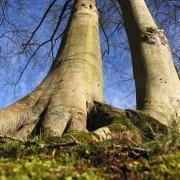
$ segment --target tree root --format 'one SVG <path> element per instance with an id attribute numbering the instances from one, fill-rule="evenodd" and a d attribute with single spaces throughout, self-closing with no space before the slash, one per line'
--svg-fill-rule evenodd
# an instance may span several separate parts
<path id="1" fill-rule="evenodd" d="M 124 139 L 139 144 L 139 143 L 143 143 L 144 140 L 149 139 L 157 139 L 159 138 L 168 132 L 168 127 L 163 124 L 162 124 L 157 120 L 147 114 L 144 113 L 140 111 L 134 110 L 121 110 L 107 104 L 103 104 L 98 102 L 95 102 L 95 104 L 94 108 L 91 113 L 91 116 L 88 121 L 88 126 L 91 127 L 91 131 L 97 135 L 99 137 L 94 139 L 98 140 L 97 139 L 102 141 L 103 140 L 113 138 L 119 138 L 119 140 L 123 140 Z"/>
<path id="2" fill-rule="evenodd" d="M 112 106 L 96 102 L 95 103 L 93 110 L 89 113 L 87 123 L 87 128 L 90 132 L 79 132 L 84 130 L 84 125 L 82 125 L 83 122 L 81 118 L 87 118 L 81 112 L 74 109 L 74 114 L 72 113 L 72 109 L 59 107 L 59 111 L 47 111 L 50 114 L 46 114 L 45 110 L 41 118 L 51 116 L 51 120 L 43 122 L 40 118 L 35 124 L 28 124 L 23 127 L 18 131 L 12 135 L 2 134 L 0 137 L 2 141 L 9 140 L 27 141 L 30 137 L 38 134 L 44 138 L 54 137 L 58 137 L 62 136 L 61 140 L 67 143 L 67 139 L 71 140 L 74 139 L 75 144 L 83 143 L 87 143 L 98 142 L 107 140 L 112 139 L 117 139 L 120 141 L 128 141 L 134 144 L 138 145 L 143 143 L 147 139 L 154 139 L 159 138 L 162 134 L 167 133 L 167 127 L 148 115 L 139 111 L 135 110 L 121 110 Z M 67 133 L 71 131 L 74 133 Z"/>
<path id="3" fill-rule="evenodd" d="M 22 112 L 21 111 L 22 115 L 20 119 L 19 116 L 14 116 L 14 120 L 12 115 L 11 118 L 6 121 L 6 119 L 3 119 L 1 124 L 0 125 L 0 133 L 1 137 L 4 137 L 4 139 L 9 139 L 6 137 L 11 137 L 15 139 L 18 139 L 22 141 L 29 139 L 32 136 L 39 135 L 47 137 L 48 136 L 62 136 L 64 133 L 72 131 L 87 131 L 86 128 L 86 122 L 87 116 L 80 111 L 79 109 L 60 106 L 55 108 L 53 106 L 53 110 L 49 110 L 49 105 L 47 105 L 47 109 L 45 106 L 44 111 L 38 113 L 38 115 L 32 112 L 31 116 L 24 116 L 23 118 L 23 113 L 25 114 L 26 112 Z"/>

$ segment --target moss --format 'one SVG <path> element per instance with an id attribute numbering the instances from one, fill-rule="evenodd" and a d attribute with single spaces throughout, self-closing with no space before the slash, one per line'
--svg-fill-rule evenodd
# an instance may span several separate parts
<path id="1" fill-rule="evenodd" d="M 71 135 L 76 138 L 79 142 L 84 143 L 93 143 L 94 142 L 93 137 L 91 133 L 79 132 L 72 132 Z"/>
<path id="2" fill-rule="evenodd" d="M 47 137 L 43 139 L 41 136 L 36 136 L 25 143 L 21 143 L 16 141 L 9 141 L 5 143 L 0 143 L 0 179 L 93 179 L 165 179 L 180 179 L 180 153 L 178 152 L 179 144 L 179 133 L 171 129 L 164 135 L 155 124 L 157 124 L 155 120 L 150 121 L 149 117 L 143 114 L 139 114 L 135 111 L 130 111 L 124 116 L 112 116 L 113 123 L 107 127 L 111 131 L 114 138 L 101 142 L 95 142 L 93 138 L 94 133 L 76 132 L 67 133 L 61 137 Z M 144 133 L 147 126 L 147 131 L 154 138 L 144 138 Z M 153 131 L 149 131 L 152 127 Z"/>
<path id="3" fill-rule="evenodd" d="M 51 141 L 54 142 L 63 143 L 72 142 L 74 141 L 73 138 L 79 142 L 80 143 L 90 143 L 94 142 L 92 134 L 90 133 L 82 132 L 74 131 L 72 132 L 64 134 L 62 137 L 56 137 L 56 136 L 54 137 L 50 136 L 45 138 L 45 140 Z"/>
<path id="4" fill-rule="evenodd" d="M 154 139 L 155 138 L 160 138 L 156 136 L 162 136 L 163 134 L 167 134 L 168 130 L 166 126 L 162 124 L 158 121 L 150 116 L 142 112 L 135 110 L 126 110 L 126 114 L 127 118 L 131 121 L 131 123 L 135 126 L 141 131 L 142 131 L 144 135 L 148 138 Z"/>
<path id="5" fill-rule="evenodd" d="M 93 178 L 97 179 L 102 176 L 99 173 L 97 168 L 88 168 L 85 172 L 82 166 L 82 170 L 80 166 L 80 165 L 83 166 L 83 164 L 79 164 L 79 168 L 78 166 L 67 166 L 69 167 L 62 165 L 59 161 L 53 160 L 55 159 L 42 160 L 38 158 L 33 157 L 28 160 L 30 161 L 24 160 L 20 160 L 15 163 L 13 162 L 9 162 L 1 160 L 0 166 L 1 170 L 0 172 L 1 178 L 1 179 L 5 178 L 12 179 L 40 179 L 46 178 L 47 179 L 67 179 L 65 178 L 75 179 L 79 178 L 86 179 L 90 179 L 90 177 L 95 177 Z"/>
<path id="6" fill-rule="evenodd" d="M 71 146 L 56 148 L 50 146 L 46 146 L 49 141 L 45 141 L 38 137 L 37 137 L 24 144 L 18 142 L 10 141 L 0 144 L 0 179 L 53 179 L 93 179 L 106 179 L 123 178 L 128 177 L 131 179 L 139 178 L 156 179 L 162 179 L 166 177 L 170 179 L 178 179 L 180 170 L 180 153 L 176 151 L 172 152 L 168 152 L 162 156 L 162 148 L 158 148 L 156 141 L 149 141 L 141 147 L 144 151 L 139 150 L 137 146 L 133 142 L 129 142 L 125 140 L 113 139 L 98 143 L 94 142 Z M 54 138 L 54 142 L 51 141 L 52 144 L 62 141 L 63 138 L 68 140 L 67 135 L 62 138 Z M 77 138 L 83 134 L 74 132 L 72 134 Z"/>
<path id="7" fill-rule="evenodd" d="M 103 168 L 97 168 L 92 166 L 90 160 L 87 156 L 91 154 L 97 152 L 92 150 L 90 145 L 81 145 L 70 147 L 66 147 L 62 149 L 55 149 L 50 147 L 48 148 L 44 145 L 36 141 L 37 144 L 32 143 L 26 144 L 22 144 L 12 141 L 10 141 L 4 144 L 1 144 L 0 149 L 0 179 L 6 178 L 11 179 L 11 178 L 16 179 L 30 179 L 28 178 L 35 179 L 48 178 L 52 179 L 57 178 L 63 179 L 68 177 L 74 179 L 80 178 L 81 179 L 90 179 L 91 176 L 94 179 L 100 179 L 106 176 L 106 172 L 102 173 L 104 171 Z M 3 156 L 6 154 L 6 157 Z M 4 153 L 4 149 L 6 150 Z M 14 154 L 12 157 L 12 153 Z"/>
<path id="8" fill-rule="evenodd" d="M 126 164 L 126 168 L 127 168 L 129 172 L 128 171 L 129 177 L 131 173 L 132 174 L 136 173 L 136 174 L 140 173 L 142 178 L 147 179 L 173 179 L 175 180 L 180 178 L 180 153 L 178 152 L 174 153 L 170 153 L 163 155 L 159 156 L 155 156 L 148 159 L 141 159 L 134 164 Z"/>
<path id="9" fill-rule="evenodd" d="M 139 144 L 141 144 L 143 140 L 144 136 L 142 132 L 142 131 L 139 130 L 136 126 L 132 124 L 130 120 L 126 118 L 122 118 L 116 117 L 113 124 L 112 124 L 108 126 L 111 132 L 116 134 L 115 137 L 117 137 L 121 139 L 122 140 L 124 140 L 131 141 L 131 140 Z"/>
<path id="10" fill-rule="evenodd" d="M 106 104 L 102 104 L 97 102 L 95 104 L 96 107 L 93 113 L 93 117 L 94 121 L 93 130 L 100 127 L 107 126 L 111 129 L 110 130 L 118 133 L 121 129 L 122 133 L 124 128 L 126 129 L 123 131 L 128 131 L 135 136 L 142 139 L 146 138 L 151 139 L 158 138 L 163 134 L 167 134 L 167 127 L 159 122 L 155 119 L 148 115 L 140 111 L 134 110 L 127 110 L 123 111 L 116 108 L 112 106 Z"/>
<path id="11" fill-rule="evenodd" d="M 108 126 L 108 128 L 109 128 L 111 132 L 118 133 L 122 130 L 122 131 L 126 131 L 127 130 L 126 126 L 124 126 L 117 122 L 114 122 L 114 123 Z"/>

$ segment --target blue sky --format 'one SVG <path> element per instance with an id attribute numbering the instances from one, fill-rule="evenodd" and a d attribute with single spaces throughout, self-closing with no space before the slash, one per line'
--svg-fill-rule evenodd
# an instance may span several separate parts
<path id="1" fill-rule="evenodd" d="M 109 38 L 109 53 L 105 53 L 103 60 L 104 78 L 104 96 L 106 101 L 111 104 L 120 108 L 135 108 L 136 104 L 135 95 L 135 87 L 132 72 L 131 57 L 125 31 L 121 24 L 117 27 L 117 24 L 122 18 L 115 8 L 108 9 L 109 6 L 108 1 L 99 1 L 98 7 L 101 11 L 104 4 L 105 8 L 100 14 L 102 23 L 103 23 L 106 34 Z M 15 87 L 13 83 L 18 79 L 20 73 L 23 69 L 30 57 L 29 53 L 20 54 L 18 53 L 22 47 L 22 44 L 16 46 L 10 39 L 4 38 L 0 38 L 0 90 L 0 108 L 3 108 L 23 97 L 30 92 L 41 82 L 48 72 L 52 60 L 48 54 L 49 44 L 46 44 L 37 54 L 37 58 L 32 59 L 19 82 Z M 44 0 L 40 2 L 34 1 L 36 0 L 29 1 L 20 8 L 13 0 L 10 1 L 12 8 L 9 8 L 7 14 L 10 21 L 14 22 L 14 25 L 21 29 L 25 29 L 32 32 L 38 23 L 44 12 L 41 10 L 48 6 L 49 0 Z M 146 1 L 152 5 L 150 5 L 150 9 L 153 13 L 155 19 L 161 28 L 165 28 L 165 32 L 169 38 L 170 43 L 173 50 L 179 57 L 180 53 L 179 48 L 180 43 L 180 39 L 176 37 L 180 36 L 180 29 L 176 24 L 174 25 L 172 14 L 173 5 L 166 5 L 162 4 L 157 7 L 157 4 L 152 4 L 151 1 Z M 41 43 L 49 38 L 51 34 L 51 29 L 54 29 L 54 22 L 56 22 L 60 11 L 61 6 L 66 1 L 59 0 L 53 10 L 46 19 L 41 28 L 37 32 L 33 39 L 32 43 Z M 26 38 L 30 36 L 27 32 L 18 32 L 16 37 L 11 33 L 5 34 L 16 40 L 18 40 L 23 43 Z M 101 40 L 102 53 L 108 49 L 107 46 L 106 38 L 102 30 L 100 34 Z M 6 22 L 0 26 L 0 36 L 13 28 Z M 65 27 L 67 22 L 67 18 L 65 18 L 58 30 L 57 36 L 62 32 Z M 58 39 L 57 44 L 54 50 L 55 55 L 61 39 Z M 6 59 L 1 58 L 3 51 L 6 51 Z M 180 14 L 176 12 L 177 23 L 179 23 Z M 179 63 L 178 59 L 175 55 L 175 63 Z M 2 8 L 0 8 L 0 14 L 2 18 Z M 65 16 L 69 14 L 70 11 L 67 11 Z M 31 51 L 36 50 L 32 47 Z M 107 16 L 102 16 L 103 13 Z M 117 28 L 115 33 L 113 31 Z"/>

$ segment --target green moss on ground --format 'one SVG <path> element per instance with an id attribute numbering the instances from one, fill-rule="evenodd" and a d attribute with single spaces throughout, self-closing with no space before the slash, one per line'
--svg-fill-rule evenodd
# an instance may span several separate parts
<path id="1" fill-rule="evenodd" d="M 122 113 L 121 111 L 115 109 L 113 112 L 110 108 L 110 113 L 106 112 L 104 116 L 103 112 L 96 118 L 101 119 L 95 127 L 106 125 L 112 133 L 114 139 L 110 139 L 102 142 L 95 142 L 96 136 L 98 136 L 94 132 L 90 133 L 74 132 L 65 134 L 63 137 L 57 137 L 42 139 L 37 136 L 26 142 L 11 141 L 3 142 L 3 139 L 0 139 L 0 179 L 16 179 L 20 180 L 33 179 L 94 179 L 92 180 L 101 179 L 167 179 L 180 180 L 180 136 L 176 128 L 167 129 L 162 125 L 148 116 L 137 111 L 128 110 Z M 110 120 L 107 124 L 103 122 L 104 117 Z M 103 106 L 105 109 L 107 106 Z"/>
<path id="2" fill-rule="evenodd" d="M 32 140 L 26 143 L 23 143 L 15 141 L 10 141 L 0 144 L 0 179 L 93 179 L 112 179 L 116 178 L 143 179 L 180 179 L 180 152 L 178 152 L 178 148 L 167 150 L 166 143 L 155 140 L 148 141 L 140 146 L 131 142 L 116 139 L 103 142 L 98 142 L 84 143 L 77 145 L 58 147 L 56 142 L 64 142 L 65 138 L 67 143 L 72 142 L 72 139 L 67 136 L 64 137 L 51 139 L 51 143 L 47 140 L 42 140 L 36 137 Z"/>

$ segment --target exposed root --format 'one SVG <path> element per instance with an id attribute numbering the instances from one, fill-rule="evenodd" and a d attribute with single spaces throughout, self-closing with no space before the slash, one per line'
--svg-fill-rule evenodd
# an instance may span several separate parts
<path id="1" fill-rule="evenodd" d="M 12 137 L 13 136 L 4 135 L 0 135 L 0 142 L 6 142 L 7 140 L 11 140 L 15 141 L 24 142 L 24 141 L 18 138 Z"/>
<path id="2" fill-rule="evenodd" d="M 53 107 L 53 109 L 48 109 L 43 118 L 42 125 L 42 133 L 43 133 L 47 136 L 60 136 L 64 133 L 72 131 L 86 131 L 86 122 L 87 116 L 77 108 L 73 108 L 60 106 L 58 107 Z"/>
<path id="3" fill-rule="evenodd" d="M 59 111 L 55 111 L 57 108 L 52 111 L 48 111 L 50 110 L 46 109 L 40 114 L 40 117 L 35 120 L 34 120 L 33 116 L 29 117 L 31 120 L 23 119 L 22 121 L 25 123 L 21 123 L 21 119 L 20 118 L 18 123 L 18 119 L 13 120 L 5 123 L 1 123 L 0 126 L 0 131 L 1 137 L 14 137 L 15 139 L 26 140 L 32 136 L 37 135 L 46 136 L 59 136 L 59 137 L 64 133 L 71 131 L 87 131 L 86 128 L 86 116 L 78 110 L 74 108 L 64 107 L 62 107 L 62 106 L 58 108 Z"/>
<path id="4" fill-rule="evenodd" d="M 102 141 L 110 139 L 114 139 L 125 140 L 132 142 L 137 145 L 142 143 L 146 138 L 156 139 L 158 135 L 167 132 L 167 127 L 148 115 L 139 111 L 133 110 L 126 110 L 124 111 L 109 105 L 96 102 L 94 108 L 90 113 L 88 117 L 88 122 L 87 126 L 91 133 L 81 132 L 83 137 L 79 139 L 79 135 L 75 134 L 70 138 L 77 144 L 84 142 Z M 0 138 L 9 139 L 6 137 L 10 137 L 21 140 L 28 140 L 31 135 L 35 135 L 40 134 L 43 138 L 50 137 L 59 137 L 68 132 L 73 131 L 78 132 L 82 131 L 86 131 L 86 123 L 87 119 L 85 114 L 82 113 L 79 109 L 60 106 L 55 108 L 55 107 L 47 105 L 43 112 L 37 121 L 34 121 L 28 124 L 21 125 L 20 129 L 13 133 L 9 133 L 9 131 L 1 131 L 1 135 Z M 13 121 L 10 126 L 14 126 Z M 3 128 L 0 126 L 1 130 Z"/>
<path id="5" fill-rule="evenodd" d="M 160 123 L 160 122 L 149 115 L 137 110 L 124 110 L 124 111 L 109 105 L 96 102 L 95 103 L 95 107 L 93 111 L 92 112 L 92 117 L 93 121 L 89 120 L 93 131 L 94 130 L 104 126 L 111 125 L 110 128 L 115 122 L 116 126 L 112 128 L 118 128 L 119 125 L 119 133 L 121 132 L 120 127 L 125 127 L 126 129 L 126 133 L 130 131 L 129 137 L 134 132 L 138 135 L 145 138 L 150 138 L 154 139 L 158 134 L 167 133 L 167 126 L 164 125 Z"/>

